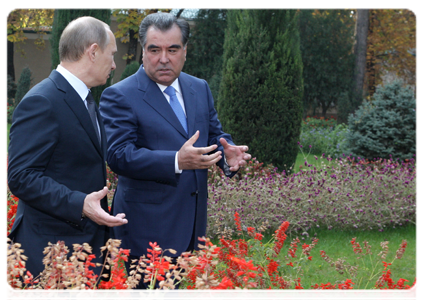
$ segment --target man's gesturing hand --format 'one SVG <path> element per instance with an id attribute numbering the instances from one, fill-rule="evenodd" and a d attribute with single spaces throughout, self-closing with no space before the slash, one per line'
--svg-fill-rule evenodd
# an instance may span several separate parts
<path id="1" fill-rule="evenodd" d="M 102 190 L 88 194 L 84 201 L 83 210 L 83 214 L 99 225 L 105 225 L 109 227 L 113 227 L 123 225 L 129 222 L 125 218 L 125 214 L 121 213 L 114 216 L 110 215 L 101 208 L 100 201 L 106 196 L 108 192 L 108 188 L 104 187 Z"/>
<path id="2" fill-rule="evenodd" d="M 224 153 L 226 160 L 226 161 L 230 167 L 230 171 L 234 172 L 238 170 L 241 166 L 245 166 L 247 164 L 247 160 L 251 159 L 251 155 L 245 152 L 248 151 L 248 146 L 235 146 L 230 144 L 223 138 L 221 138 L 220 141 L 224 149 Z"/>
<path id="3" fill-rule="evenodd" d="M 208 155 L 206 154 L 211 152 L 217 148 L 217 145 L 213 145 L 206 147 L 193 147 L 194 143 L 198 140 L 200 134 L 198 130 L 181 148 L 178 153 L 178 161 L 179 169 L 183 170 L 186 169 L 206 169 L 217 162 L 222 158 L 220 150 L 212 154 Z"/>

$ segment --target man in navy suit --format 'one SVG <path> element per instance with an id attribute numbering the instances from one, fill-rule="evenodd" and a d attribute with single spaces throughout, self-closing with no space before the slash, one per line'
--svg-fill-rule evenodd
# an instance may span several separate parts
<path id="1" fill-rule="evenodd" d="M 113 211 L 125 211 L 129 225 L 113 228 L 117 239 L 121 239 L 123 248 L 130 249 L 132 256 L 137 257 L 147 253 L 149 242 L 157 242 L 162 249 L 175 249 L 178 255 L 185 251 L 197 249 L 198 239 L 206 234 L 207 218 L 207 173 L 210 166 L 217 163 L 225 172 L 227 176 L 231 176 L 251 158 L 247 146 L 235 146 L 230 135 L 224 132 L 218 119 L 210 89 L 206 81 L 181 72 L 186 58 L 189 25 L 185 20 L 177 19 L 172 14 L 159 13 L 148 15 L 141 24 L 139 32 L 143 53 L 143 64 L 135 74 L 108 88 L 103 92 L 100 103 L 100 111 L 103 117 L 108 141 L 108 151 L 107 160 L 110 167 L 119 177 L 117 189 L 114 196 Z M 175 104 L 179 105 L 176 112 L 173 108 Z M 174 88 L 170 92 L 168 86 Z"/>
<path id="2" fill-rule="evenodd" d="M 108 25 L 92 17 L 82 17 L 71 22 L 63 32 L 59 44 L 60 65 L 52 71 L 49 77 L 32 88 L 25 96 L 15 110 L 10 135 L 8 173 L 8 184 L 11 191 L 19 200 L 15 223 L 9 236 L 15 242 L 21 244 L 28 258 L 26 268 L 36 277 L 43 269 L 43 250 L 51 242 L 64 241 L 71 254 L 73 250 L 72 244 L 88 243 L 93 249 L 97 262 L 101 262 L 100 249 L 109 237 L 109 226 L 118 226 L 127 223 L 124 213 L 112 216 L 108 213 L 105 158 L 107 149 L 105 132 L 101 117 L 90 93 L 90 88 L 106 83 L 110 73 L 116 67 L 113 56 L 117 49 L 115 38 Z M 97 275 L 102 268 L 96 268 Z M 90 117 L 89 109 L 94 117 Z"/>

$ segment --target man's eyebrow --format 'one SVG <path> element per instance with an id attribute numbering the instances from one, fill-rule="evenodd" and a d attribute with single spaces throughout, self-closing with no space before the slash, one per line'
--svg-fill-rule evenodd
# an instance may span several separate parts
<path id="1" fill-rule="evenodd" d="M 160 47 L 154 44 L 150 44 L 152 45 L 148 45 L 147 50 L 159 48 Z M 173 44 L 168 47 L 170 48 L 175 48 L 179 49 L 183 47 L 182 46 L 178 44 Z"/>
<path id="2" fill-rule="evenodd" d="M 170 48 L 176 48 L 180 49 L 181 47 L 182 46 L 178 44 L 174 44 L 169 47 Z"/>
<path id="3" fill-rule="evenodd" d="M 153 44 L 152 44 L 147 47 L 148 51 L 150 49 L 156 48 L 160 48 L 159 47 Z"/>

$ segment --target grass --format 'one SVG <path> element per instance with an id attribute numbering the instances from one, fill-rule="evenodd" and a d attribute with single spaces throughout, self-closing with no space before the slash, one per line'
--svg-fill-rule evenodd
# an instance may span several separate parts
<path id="1" fill-rule="evenodd" d="M 7 126 L 7 149 L 9 145 L 9 137 L 11 124 L 8 123 Z"/>
<path id="2" fill-rule="evenodd" d="M 330 230 L 317 228 L 313 229 L 309 237 L 301 237 L 301 235 L 290 233 L 287 238 L 281 251 L 279 258 L 282 257 L 280 270 L 283 276 L 290 278 L 301 278 L 301 283 L 304 289 L 310 289 L 312 285 L 329 283 L 334 284 L 343 282 L 347 279 L 351 279 L 354 283 L 354 289 L 373 289 L 377 280 L 382 273 L 383 269 L 383 265 L 382 261 L 389 263 L 394 262 L 389 267 L 391 270 L 391 277 L 395 283 L 401 278 L 408 280 L 405 284 L 412 286 L 416 276 L 416 227 L 413 225 L 406 226 L 388 229 L 382 232 L 376 231 L 354 231 L 356 230 L 345 231 L 334 229 Z M 326 254 L 334 262 L 340 259 L 345 260 L 344 265 L 358 266 L 356 278 L 347 273 L 349 272 L 340 273 L 320 256 L 320 250 L 324 250 Z M 358 260 L 358 255 L 354 253 L 351 241 L 355 237 L 362 249 L 366 240 L 371 247 L 372 255 L 365 255 Z M 318 240 L 316 247 L 311 250 L 310 255 L 313 257 L 311 261 L 304 257 L 301 260 L 301 245 L 305 244 L 310 244 L 315 236 Z M 297 254 L 298 258 L 286 260 L 283 259 L 287 254 L 292 240 L 298 236 L 301 241 L 298 246 Z M 408 243 L 403 258 L 394 260 L 396 253 L 404 239 Z M 384 260 L 378 254 L 382 251 L 381 242 L 389 241 L 389 250 Z M 273 237 L 269 232 L 262 240 L 264 244 Z M 294 268 L 285 265 L 291 261 L 294 263 Z M 213 239 L 212 243 L 219 245 L 218 239 Z M 300 262 L 301 268 L 298 268 L 297 262 Z M 244 238 L 248 239 L 246 233 Z"/>

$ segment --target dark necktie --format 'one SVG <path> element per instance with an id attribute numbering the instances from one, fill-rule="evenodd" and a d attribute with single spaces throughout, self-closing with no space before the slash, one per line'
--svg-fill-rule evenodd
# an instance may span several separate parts
<path id="1" fill-rule="evenodd" d="M 175 89 L 171 86 L 168 86 L 164 91 L 170 98 L 170 104 L 172 108 L 183 127 L 186 133 L 187 132 L 188 134 L 187 125 L 187 121 L 184 112 L 180 103 L 176 95 Z"/>
<path id="2" fill-rule="evenodd" d="M 96 118 L 95 103 L 94 99 L 91 93 L 92 92 L 89 92 L 87 98 L 86 97 L 88 111 L 96 134 L 99 141 L 100 143 L 100 137 L 98 129 L 97 120 Z"/>

